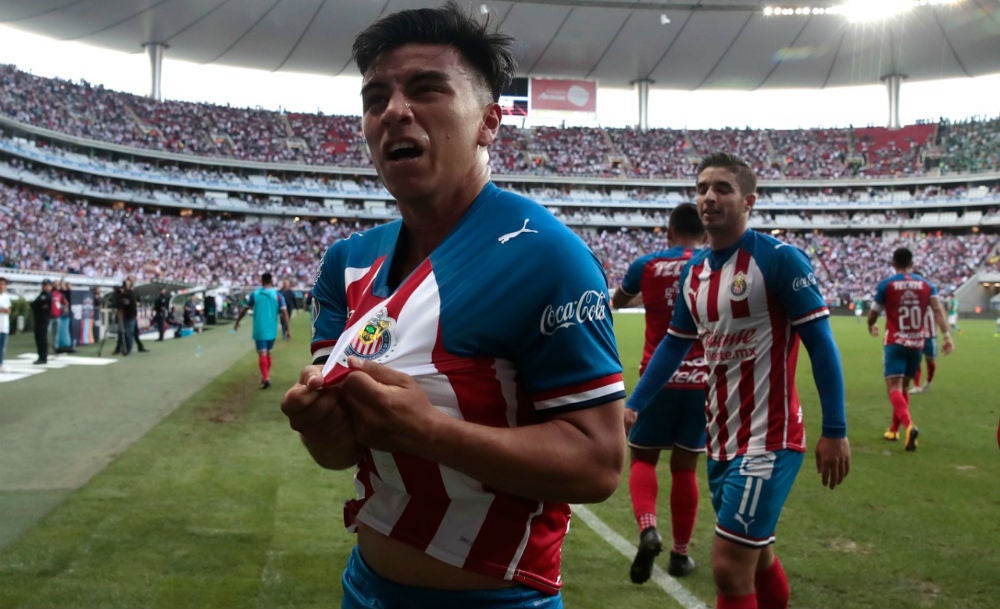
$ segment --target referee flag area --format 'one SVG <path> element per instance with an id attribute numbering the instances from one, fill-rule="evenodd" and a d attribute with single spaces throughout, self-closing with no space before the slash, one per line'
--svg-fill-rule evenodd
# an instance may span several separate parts
<path id="1" fill-rule="evenodd" d="M 272 388 L 263 391 L 248 327 L 234 334 L 229 324 L 212 326 L 200 335 L 145 344 L 151 352 L 97 359 L 94 345 L 51 360 L 45 371 L 0 383 L 0 608 L 251 607 L 337 607 L 340 602 L 340 574 L 355 539 L 342 528 L 342 502 L 355 494 L 350 472 L 324 471 L 313 463 L 278 408 L 281 396 L 309 358 L 308 315 L 301 312 L 292 321 L 292 340 L 275 343 Z M 933 390 L 911 397 L 911 408 L 922 435 L 919 450 L 911 454 L 881 437 L 891 412 L 881 376 L 881 343 L 850 315 L 832 319 L 845 370 L 849 432 L 854 456 L 850 476 L 835 492 L 821 486 L 810 456 L 819 432 L 820 414 L 806 354 L 801 353 L 798 379 L 810 449 L 778 527 L 777 548 L 791 583 L 791 606 L 811 608 L 992 608 L 1000 596 L 1000 553 L 994 551 L 1000 536 L 1000 458 L 995 431 L 1000 410 L 995 369 L 1000 345 L 991 320 L 963 320 L 954 355 L 939 358 Z M 716 604 L 709 554 L 714 523 L 703 462 L 697 472 L 701 498 L 691 553 L 699 567 L 689 577 L 673 579 L 658 569 L 646 585 L 632 585 L 627 573 L 638 534 L 629 503 L 627 470 L 616 493 L 605 503 L 577 506 L 562 557 L 566 608 L 702 608 Z M 634 386 L 642 340 L 642 315 L 615 314 L 615 324 L 628 387 Z M 660 529 L 669 537 L 669 458 L 660 459 Z M 6 358 L 17 363 L 33 348 L 30 334 L 12 335 Z"/>

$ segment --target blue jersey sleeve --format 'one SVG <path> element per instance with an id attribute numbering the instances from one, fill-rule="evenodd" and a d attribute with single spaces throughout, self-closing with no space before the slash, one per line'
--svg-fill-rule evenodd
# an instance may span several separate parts
<path id="1" fill-rule="evenodd" d="M 767 269 L 767 284 L 777 296 L 786 314 L 793 324 L 804 323 L 821 316 L 827 316 L 829 312 L 826 302 L 820 290 L 817 277 L 807 255 L 799 248 L 778 242 L 772 239 L 771 241 L 781 244 L 772 248 L 765 246 L 755 251 L 755 256 L 763 260 L 763 268 Z"/>
<path id="2" fill-rule="evenodd" d="M 325 254 L 317 277 L 312 289 L 315 313 L 312 332 L 313 364 L 324 363 L 331 349 L 343 331 L 347 320 L 347 312 L 346 292 L 344 282 L 344 269 L 350 239 L 335 242 Z"/>
<path id="3" fill-rule="evenodd" d="M 845 438 L 847 433 L 844 384 L 840 358 L 828 318 L 824 317 L 800 325 L 796 329 L 810 357 L 814 379 L 820 399 L 822 414 L 822 436 L 829 438 Z"/>
<path id="4" fill-rule="evenodd" d="M 630 264 L 622 281 L 621 287 L 629 294 L 633 296 L 641 292 L 641 283 L 643 272 L 646 262 L 645 256 L 634 261 Z"/>

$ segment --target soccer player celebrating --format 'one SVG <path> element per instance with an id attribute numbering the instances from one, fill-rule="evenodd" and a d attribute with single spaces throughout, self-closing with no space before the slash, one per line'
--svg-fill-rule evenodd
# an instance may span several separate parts
<path id="1" fill-rule="evenodd" d="M 579 237 L 538 203 L 499 188 L 490 179 L 488 147 L 498 135 L 502 114 L 498 96 L 516 72 L 509 38 L 450 2 L 441 8 L 406 10 L 383 17 L 354 39 L 354 56 L 362 75 L 362 129 L 380 179 L 397 201 L 401 219 L 334 243 L 325 254 L 313 291 L 317 308 L 312 346 L 313 361 L 283 398 L 282 408 L 317 464 L 332 469 L 356 468 L 357 497 L 345 505 L 344 522 L 358 539 L 342 578 L 344 607 L 470 607 L 555 609 L 561 607 L 560 555 L 573 503 L 602 501 L 617 489 L 625 459 L 624 388 L 608 302 L 607 281 L 597 260 Z"/>
<path id="2" fill-rule="evenodd" d="M 670 462 L 671 478 L 670 504 L 673 542 L 667 572 L 676 577 L 688 575 L 696 566 L 687 553 L 695 524 L 699 497 L 696 473 L 698 454 L 705 452 L 705 379 L 707 374 L 701 344 L 696 342 L 681 367 L 666 384 L 666 389 L 658 393 L 650 406 L 644 409 L 641 419 L 632 407 L 625 410 L 625 425 L 631 449 L 629 488 L 633 510 L 640 533 L 639 547 L 630 569 L 630 578 L 635 584 L 649 580 L 654 559 L 662 550 L 662 539 L 657 529 L 657 503 L 658 485 L 656 466 L 661 449 L 672 449 Z M 641 256 L 630 265 L 621 285 L 613 295 L 612 306 L 619 309 L 641 296 L 645 311 L 646 331 L 640 370 L 642 375 L 653 352 L 666 333 L 680 288 L 679 281 L 681 269 L 704 240 L 704 228 L 695 205 L 684 203 L 675 208 L 669 218 L 667 230 L 668 248 Z"/>
<path id="3" fill-rule="evenodd" d="M 627 403 L 641 415 L 666 380 L 671 377 L 696 339 L 701 339 L 709 372 L 707 404 L 707 449 L 709 484 L 717 520 L 711 555 L 719 609 L 787 608 L 790 593 L 786 575 L 773 549 L 776 523 L 803 460 L 805 435 L 798 396 L 794 381 L 799 339 L 808 351 L 823 413 L 822 434 L 815 448 L 817 470 L 825 487 L 835 488 L 847 477 L 850 465 L 850 449 L 846 434 L 843 381 L 839 355 L 829 324 L 829 312 L 806 254 L 796 248 L 748 228 L 748 217 L 756 201 L 756 176 L 746 162 L 730 154 L 716 153 L 703 158 L 697 169 L 697 204 L 711 248 L 697 252 L 682 271 L 680 293 L 666 337 L 657 348 Z"/>
<path id="4" fill-rule="evenodd" d="M 870 335 L 879 337 L 877 321 L 883 310 L 886 316 L 883 361 L 886 386 L 892 410 L 891 424 L 883 436 L 888 441 L 898 441 L 900 426 L 905 429 L 905 451 L 916 451 L 919 431 L 913 423 L 909 410 L 908 385 L 916 374 L 927 335 L 924 321 L 928 311 L 932 311 L 942 339 L 942 352 L 949 355 L 954 347 L 945 312 L 938 298 L 936 286 L 923 277 L 912 272 L 913 256 L 909 249 L 902 247 L 893 252 L 892 263 L 895 273 L 878 284 L 867 320 Z"/>

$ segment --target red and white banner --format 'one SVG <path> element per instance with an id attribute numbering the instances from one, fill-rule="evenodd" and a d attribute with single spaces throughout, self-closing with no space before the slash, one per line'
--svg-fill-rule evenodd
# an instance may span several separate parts
<path id="1" fill-rule="evenodd" d="M 596 116 L 597 95 L 597 82 L 590 80 L 572 80 L 532 78 L 530 84 L 530 94 L 531 102 L 530 111 L 533 116 L 546 115 L 551 116 L 582 113 Z"/>

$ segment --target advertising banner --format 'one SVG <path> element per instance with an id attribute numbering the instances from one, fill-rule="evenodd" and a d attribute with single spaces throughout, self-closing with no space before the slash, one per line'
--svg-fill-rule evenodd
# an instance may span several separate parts
<path id="1" fill-rule="evenodd" d="M 597 82 L 590 80 L 573 80 L 532 78 L 530 88 L 530 112 L 532 116 L 558 117 L 587 115 L 591 118 L 596 118 L 597 92 Z"/>

